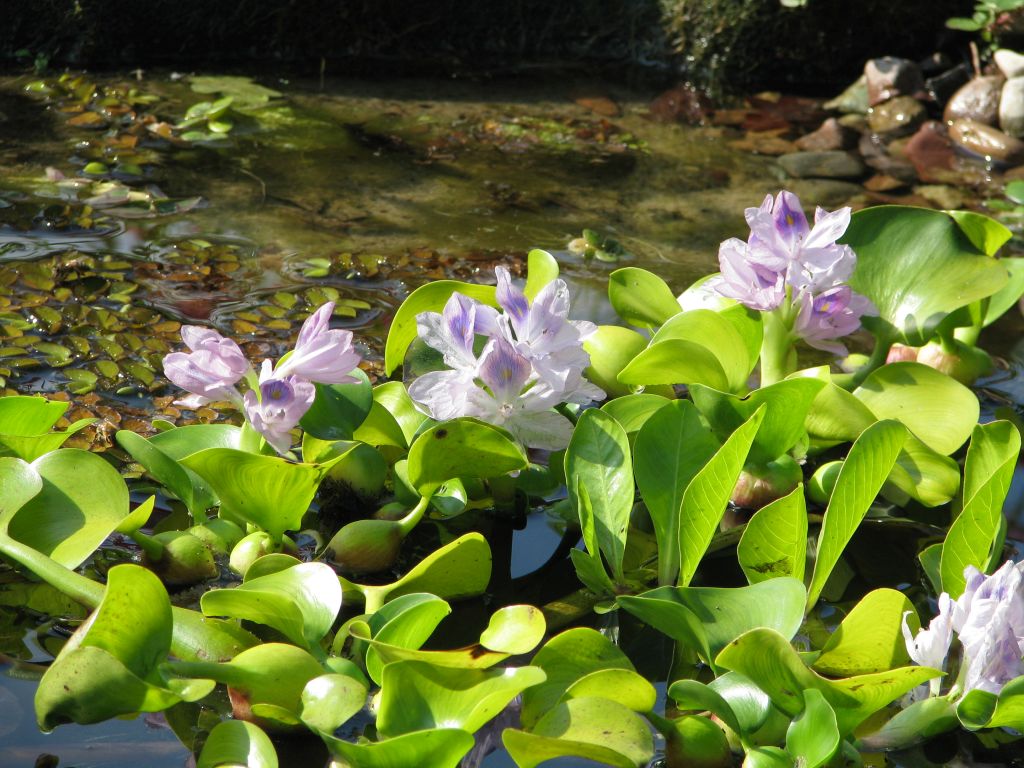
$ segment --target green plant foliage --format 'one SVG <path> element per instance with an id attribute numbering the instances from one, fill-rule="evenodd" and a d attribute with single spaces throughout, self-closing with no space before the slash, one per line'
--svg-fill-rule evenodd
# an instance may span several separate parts
<path id="1" fill-rule="evenodd" d="M 828 762 L 838 750 L 841 741 L 835 713 L 820 691 L 812 688 L 804 691 L 804 709 L 793 721 L 786 734 L 786 750 L 801 767 L 816 768 Z"/>
<path id="2" fill-rule="evenodd" d="M 374 387 L 372 392 L 373 402 L 367 416 L 356 429 L 353 435 L 354 439 L 373 445 L 388 445 L 403 449 L 408 448 L 420 427 L 427 418 L 424 414 L 417 410 L 404 385 L 400 382 L 385 382 Z"/>
<path id="3" fill-rule="evenodd" d="M 608 288 L 609 299 L 616 312 L 625 322 L 638 327 L 652 328 L 662 325 L 681 310 L 672 291 L 662 279 L 650 272 L 639 268 L 629 267 L 613 271 L 609 277 Z"/>
<path id="4" fill-rule="evenodd" d="M 639 432 L 647 421 L 664 406 L 671 402 L 670 398 L 661 395 L 646 393 L 630 394 L 611 399 L 602 406 L 601 410 L 615 418 L 626 432 L 632 443 Z"/>
<path id="5" fill-rule="evenodd" d="M 207 737 L 196 764 L 198 768 L 217 768 L 221 766 L 234 766 L 241 765 L 247 768 L 277 768 L 279 763 L 275 749 L 269 737 L 259 727 L 252 723 L 238 720 L 231 720 L 220 723 L 213 728 Z"/>
<path id="6" fill-rule="evenodd" d="M 618 377 L 631 362 L 647 348 L 648 340 L 638 332 L 621 326 L 601 325 L 584 342 L 583 346 L 590 358 L 590 365 L 584 372 L 587 378 L 602 389 L 610 397 L 619 399 L 629 395 L 636 387 L 632 385 L 623 383 Z M 611 399 L 610 404 L 618 401 Z"/>
<path id="7" fill-rule="evenodd" d="M 80 419 L 61 431 L 51 431 L 70 405 L 32 396 L 8 396 L 0 398 L 0 456 L 16 457 L 31 462 L 47 453 L 59 449 L 67 439 L 80 430 L 96 421 L 92 418 Z"/>
<path id="8" fill-rule="evenodd" d="M 373 392 L 371 384 L 365 373 L 357 368 L 352 371 L 351 375 L 358 379 L 358 383 L 328 385 L 316 384 L 316 396 L 312 405 L 302 418 L 299 424 L 305 433 L 324 440 L 351 440 L 357 429 L 367 417 L 373 404 Z"/>
<path id="9" fill-rule="evenodd" d="M 830 676 L 846 676 L 887 671 L 910 661 L 901 627 L 905 615 L 910 633 L 915 634 L 920 627 L 916 611 L 907 597 L 896 590 L 882 588 L 870 592 L 861 599 L 831 635 L 812 666 L 815 671 Z"/>
<path id="10" fill-rule="evenodd" d="M 447 481 L 459 477 L 495 477 L 528 467 L 528 462 L 521 449 L 503 430 L 475 419 L 461 418 L 440 424 L 422 432 L 411 445 L 408 456 L 409 481 L 417 492 L 425 497 L 431 495 Z"/>
<path id="11" fill-rule="evenodd" d="M 333 673 L 319 676 L 308 681 L 301 694 L 301 718 L 304 724 L 316 731 L 331 733 L 365 708 L 367 697 L 367 687 L 364 682 L 344 674 Z"/>
<path id="12" fill-rule="evenodd" d="M 737 558 L 749 583 L 753 584 L 782 576 L 791 576 L 803 582 L 806 561 L 807 541 L 807 515 L 803 484 L 799 484 L 796 489 L 787 495 L 770 503 L 754 514 L 744 530 L 737 548 Z"/>
<path id="13" fill-rule="evenodd" d="M 474 746 L 474 737 L 465 730 L 454 728 L 435 728 L 428 730 L 410 733 L 381 741 L 356 743 L 344 741 L 324 732 L 319 734 L 336 760 L 332 765 L 347 768 L 396 768 L 400 766 L 423 764 L 438 768 L 456 768 L 464 755 Z"/>
<path id="14" fill-rule="evenodd" d="M 527 280 L 524 289 L 525 296 L 532 302 L 537 295 L 544 287 L 559 277 L 559 266 L 557 261 L 549 252 L 539 249 L 532 249 L 527 255 Z"/>

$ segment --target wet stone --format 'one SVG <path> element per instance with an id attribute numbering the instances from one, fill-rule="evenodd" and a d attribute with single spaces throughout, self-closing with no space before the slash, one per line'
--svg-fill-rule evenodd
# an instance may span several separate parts
<path id="1" fill-rule="evenodd" d="M 876 174 L 864 182 L 864 188 L 872 192 L 888 192 L 908 186 L 905 181 L 883 174 Z"/>
<path id="2" fill-rule="evenodd" d="M 1024 136 L 1024 76 L 1008 79 L 1002 89 L 998 110 L 999 126 L 1003 131 L 1011 136 L 1018 137 Z"/>
<path id="3" fill-rule="evenodd" d="M 970 120 L 962 119 L 954 121 L 949 128 L 950 138 L 960 147 L 972 154 L 1006 163 L 1015 163 L 1024 158 L 1024 142 L 992 127 Z"/>
<path id="4" fill-rule="evenodd" d="M 1024 75 L 1024 55 L 1009 49 L 1000 49 L 994 53 L 993 58 L 996 65 L 1006 78 L 1012 78 Z"/>
<path id="5" fill-rule="evenodd" d="M 937 181 L 954 168 L 955 162 L 955 152 L 943 125 L 934 120 L 924 124 L 907 142 L 903 150 L 904 157 L 912 163 L 919 178 L 923 181 Z"/>
<path id="6" fill-rule="evenodd" d="M 574 100 L 576 104 L 596 114 L 606 117 L 617 117 L 621 115 L 621 110 L 619 106 L 609 98 L 602 96 L 582 96 Z"/>
<path id="7" fill-rule="evenodd" d="M 874 170 L 900 179 L 909 183 L 917 180 L 917 175 L 913 166 L 907 161 L 893 156 L 889 151 L 887 146 L 877 135 L 868 133 L 861 136 L 858 146 L 858 150 L 864 162 Z"/>
<path id="8" fill-rule="evenodd" d="M 894 136 L 912 133 L 927 117 L 925 108 L 919 101 L 909 96 L 899 96 L 890 100 L 872 107 L 869 111 L 868 116 L 869 126 L 875 133 Z"/>
<path id="9" fill-rule="evenodd" d="M 921 185 L 913 187 L 913 192 L 934 204 L 941 209 L 950 210 L 962 208 L 966 200 L 964 193 L 953 187 L 946 185 Z"/>
<path id="10" fill-rule="evenodd" d="M 805 151 L 827 151 L 849 149 L 856 143 L 856 136 L 853 130 L 844 126 L 835 118 L 827 118 L 817 130 L 802 137 L 795 142 L 798 149 Z"/>
<path id="11" fill-rule="evenodd" d="M 971 80 L 972 70 L 965 64 L 961 64 L 946 71 L 929 78 L 925 82 L 925 90 L 935 102 L 941 105 L 945 103 L 963 86 Z"/>
<path id="12" fill-rule="evenodd" d="M 784 155 L 779 158 L 779 163 L 790 176 L 801 178 L 815 177 L 824 178 L 856 178 L 862 176 L 865 171 L 864 165 L 859 158 L 850 153 L 841 151 L 829 151 L 825 152 L 802 152 Z"/>
<path id="13" fill-rule="evenodd" d="M 868 61 L 864 70 L 866 83 L 868 104 L 873 107 L 898 96 L 911 96 L 924 90 L 924 83 L 920 68 L 915 62 L 897 57 L 883 57 Z"/>
<path id="14" fill-rule="evenodd" d="M 830 110 L 834 110 L 844 113 L 867 114 L 869 106 L 866 80 L 863 75 L 835 98 L 825 103 L 824 108 Z"/>
<path id="15" fill-rule="evenodd" d="M 989 125 L 996 125 L 999 119 L 1000 94 L 1004 80 L 1001 76 L 983 76 L 971 80 L 953 94 L 945 108 L 943 118 L 947 122 L 958 119 L 969 119 Z"/>

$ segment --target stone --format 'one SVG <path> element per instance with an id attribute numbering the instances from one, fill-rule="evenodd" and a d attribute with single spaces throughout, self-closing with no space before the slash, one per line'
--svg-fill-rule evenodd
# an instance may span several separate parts
<path id="1" fill-rule="evenodd" d="M 947 54 L 940 52 L 935 52 L 924 58 L 920 59 L 917 63 L 923 75 L 935 75 L 949 69 L 953 65 L 951 59 Z"/>
<path id="2" fill-rule="evenodd" d="M 841 115 L 837 120 L 839 124 L 858 133 L 862 133 L 869 130 L 868 122 L 866 115 L 852 113 Z"/>
<path id="3" fill-rule="evenodd" d="M 858 145 L 858 150 L 865 163 L 873 169 L 877 171 L 911 183 L 917 180 L 917 175 L 913 166 L 908 162 L 892 156 L 884 142 L 875 134 L 867 133 L 862 135 Z"/>
<path id="4" fill-rule="evenodd" d="M 913 192 L 944 210 L 953 210 L 962 208 L 966 200 L 965 196 L 959 189 L 946 185 L 920 185 L 913 188 Z"/>
<path id="5" fill-rule="evenodd" d="M 926 120 L 927 115 L 924 106 L 914 98 L 909 96 L 898 96 L 890 100 L 869 108 L 868 119 L 871 130 L 880 135 L 896 136 L 912 133 Z"/>
<path id="6" fill-rule="evenodd" d="M 998 120 L 1001 130 L 1011 136 L 1016 137 L 1024 136 L 1024 76 L 1008 79 L 1003 87 L 998 109 Z"/>
<path id="7" fill-rule="evenodd" d="M 911 60 L 888 56 L 869 60 L 864 69 L 867 92 L 868 105 L 872 107 L 899 96 L 912 96 L 924 91 L 924 81 L 919 66 Z"/>
<path id="8" fill-rule="evenodd" d="M 866 79 L 863 75 L 839 95 L 824 104 L 825 109 L 838 111 L 843 113 L 866 114 L 869 108 Z"/>
<path id="9" fill-rule="evenodd" d="M 993 127 L 967 119 L 960 119 L 952 122 L 949 127 L 949 135 L 953 142 L 970 153 L 984 158 L 1012 164 L 1024 159 L 1024 142 L 1006 134 Z"/>
<path id="10" fill-rule="evenodd" d="M 937 121 L 929 121 L 923 125 L 909 140 L 904 147 L 903 156 L 912 163 L 919 179 L 926 182 L 940 181 L 954 168 L 956 159 L 952 143 L 946 133 L 945 126 Z"/>
<path id="11" fill-rule="evenodd" d="M 1024 75 L 1024 55 L 1009 49 L 999 49 L 993 54 L 994 61 L 999 70 L 1007 78 L 1012 78 Z"/>
<path id="12" fill-rule="evenodd" d="M 678 122 L 694 125 L 703 123 L 711 107 L 711 102 L 704 93 L 689 83 L 682 83 L 658 95 L 650 104 L 650 112 L 653 118 L 662 122 Z"/>
<path id="13" fill-rule="evenodd" d="M 713 125 L 732 126 L 737 127 L 743 124 L 747 118 L 749 113 L 749 109 L 715 109 L 712 118 Z"/>
<path id="14" fill-rule="evenodd" d="M 972 79 L 956 91 L 949 100 L 944 111 L 943 118 L 947 123 L 957 119 L 969 119 L 989 125 L 995 126 L 999 119 L 1000 95 L 1004 79 L 998 76 L 983 76 Z"/>
<path id="15" fill-rule="evenodd" d="M 782 131 L 752 132 L 748 132 L 744 138 L 728 142 L 730 147 L 743 151 L 766 155 L 777 156 L 795 152 L 797 148 L 794 143 L 781 137 Z"/>
<path id="16" fill-rule="evenodd" d="M 796 140 L 796 147 L 804 151 L 826 151 L 846 149 L 850 148 L 856 143 L 856 136 L 854 131 L 843 126 L 836 118 L 832 117 L 825 120 L 818 129 Z"/>
<path id="17" fill-rule="evenodd" d="M 907 186 L 906 182 L 888 175 L 882 174 L 876 174 L 863 183 L 864 188 L 872 192 L 886 192 L 902 188 Z"/>
<path id="18" fill-rule="evenodd" d="M 621 115 L 621 109 L 615 102 L 608 98 L 603 96 L 585 96 L 574 99 L 576 104 L 596 114 L 606 117 L 617 117 Z"/>
<path id="19" fill-rule="evenodd" d="M 947 103 L 956 91 L 971 80 L 973 72 L 967 64 L 960 64 L 925 80 L 925 89 L 934 102 L 940 105 Z"/>
<path id="20" fill-rule="evenodd" d="M 779 163 L 789 176 L 799 178 L 815 177 L 820 178 L 857 178 L 863 175 L 866 169 L 862 161 L 851 153 L 840 151 L 828 151 L 826 152 L 801 152 L 780 156 Z"/>

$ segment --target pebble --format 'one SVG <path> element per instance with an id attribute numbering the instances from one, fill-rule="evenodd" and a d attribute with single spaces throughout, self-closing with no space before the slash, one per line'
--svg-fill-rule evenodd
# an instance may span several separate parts
<path id="1" fill-rule="evenodd" d="M 877 171 L 911 183 L 917 180 L 917 175 L 915 169 L 909 162 L 893 156 L 886 145 L 876 134 L 866 133 L 861 136 L 858 146 L 859 152 L 866 164 Z"/>
<path id="2" fill-rule="evenodd" d="M 818 129 L 798 139 L 795 143 L 800 150 L 807 151 L 826 151 L 846 149 L 850 148 L 855 144 L 856 136 L 854 131 L 843 126 L 836 118 L 830 117 L 824 121 Z"/>
<path id="3" fill-rule="evenodd" d="M 906 182 L 885 174 L 876 174 L 863 183 L 864 188 L 872 192 L 886 192 L 902 188 L 907 186 Z"/>
<path id="4" fill-rule="evenodd" d="M 909 139 L 903 149 L 904 157 L 912 163 L 920 180 L 927 182 L 941 181 L 954 167 L 956 158 L 952 144 L 946 133 L 944 125 L 934 121 L 929 121 L 921 126 L 919 130 Z"/>
<path id="5" fill-rule="evenodd" d="M 974 120 L 989 125 L 996 125 L 999 119 L 1000 94 L 1004 80 L 1001 76 L 982 76 L 971 80 L 955 92 L 949 100 L 944 111 L 943 118 L 946 122 L 962 118 Z"/>
<path id="6" fill-rule="evenodd" d="M 868 60 L 864 71 L 866 83 L 868 105 L 873 107 L 898 96 L 911 96 L 924 91 L 924 83 L 921 71 L 917 64 L 910 60 L 890 56 Z"/>
<path id="7" fill-rule="evenodd" d="M 952 97 L 957 90 L 971 80 L 973 72 L 967 64 L 961 64 L 925 80 L 925 89 L 935 103 L 944 104 Z"/>
<path id="8" fill-rule="evenodd" d="M 1024 76 L 1009 78 L 1003 87 L 998 109 L 999 126 L 1003 131 L 1011 136 L 1018 137 L 1024 136 Z"/>
<path id="9" fill-rule="evenodd" d="M 913 188 L 913 192 L 944 210 L 952 210 L 962 208 L 967 199 L 959 189 L 946 185 L 920 185 Z"/>
<path id="10" fill-rule="evenodd" d="M 862 176 L 866 170 L 862 161 L 854 155 L 843 151 L 827 151 L 825 152 L 800 152 L 779 156 L 779 162 L 783 169 L 791 176 L 799 178 L 815 177 L 824 178 L 856 178 Z"/>
<path id="11" fill-rule="evenodd" d="M 795 152 L 798 148 L 794 143 L 779 136 L 784 131 L 773 131 L 757 132 L 747 132 L 744 138 L 729 142 L 729 146 L 735 149 L 766 155 L 778 156 Z"/>
<path id="12" fill-rule="evenodd" d="M 959 146 L 971 153 L 1002 162 L 1013 163 L 1024 159 L 1024 142 L 987 125 L 966 119 L 960 119 L 952 122 L 949 127 L 950 138 Z"/>
<path id="13" fill-rule="evenodd" d="M 863 75 L 835 98 L 825 103 L 824 108 L 830 110 L 834 110 L 844 113 L 866 114 L 869 108 L 866 79 Z"/>
<path id="14" fill-rule="evenodd" d="M 594 96 L 590 97 L 579 97 L 574 100 L 576 104 L 596 114 L 606 117 L 617 117 L 621 115 L 621 110 L 617 103 L 606 97 L 600 96 Z"/>
<path id="15" fill-rule="evenodd" d="M 1006 78 L 1012 78 L 1024 75 L 1024 55 L 1009 49 L 1000 49 L 995 52 L 993 57 L 996 65 Z"/>
<path id="16" fill-rule="evenodd" d="M 869 126 L 875 133 L 894 136 L 911 133 L 924 122 L 927 116 L 924 106 L 911 96 L 897 96 L 897 97 L 872 107 L 869 111 L 868 116 Z"/>

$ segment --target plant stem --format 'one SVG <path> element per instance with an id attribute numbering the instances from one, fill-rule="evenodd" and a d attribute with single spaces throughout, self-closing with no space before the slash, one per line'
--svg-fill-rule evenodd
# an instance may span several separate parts
<path id="1" fill-rule="evenodd" d="M 417 504 L 407 515 L 397 522 L 402 534 L 403 538 L 408 535 L 415 526 L 419 523 L 429 506 L 433 494 L 421 497 Z"/>
<path id="2" fill-rule="evenodd" d="M 876 342 L 873 351 L 866 364 L 853 373 L 850 383 L 850 390 L 860 385 L 867 377 L 872 372 L 883 365 L 886 361 L 894 340 L 891 336 L 887 335 L 876 334 L 875 338 Z"/>
<path id="3" fill-rule="evenodd" d="M 64 566 L 42 553 L 15 540 L 5 534 L 0 536 L 0 553 L 19 564 L 41 579 L 77 602 L 91 609 L 97 608 L 102 600 L 105 592 L 104 586 Z"/>
<path id="4" fill-rule="evenodd" d="M 790 373 L 796 370 L 796 353 L 788 323 L 775 311 L 762 313 L 764 332 L 760 355 L 761 375 L 760 386 L 764 387 L 782 380 Z"/>

